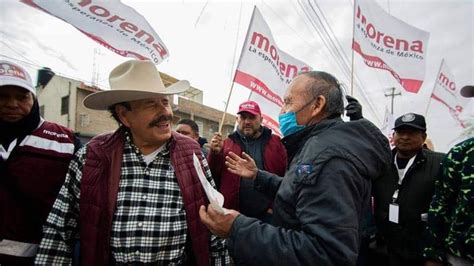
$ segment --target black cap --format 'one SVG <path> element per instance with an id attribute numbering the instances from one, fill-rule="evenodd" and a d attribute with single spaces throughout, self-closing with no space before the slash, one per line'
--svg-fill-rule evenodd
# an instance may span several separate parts
<path id="1" fill-rule="evenodd" d="M 474 97 L 474 86 L 470 85 L 469 85 L 462 87 L 460 91 L 461 95 L 465 97 Z"/>
<path id="2" fill-rule="evenodd" d="M 392 129 L 396 130 L 397 128 L 404 127 L 410 127 L 425 131 L 426 131 L 426 124 L 424 116 L 414 113 L 408 113 L 396 119 L 394 128 Z"/>

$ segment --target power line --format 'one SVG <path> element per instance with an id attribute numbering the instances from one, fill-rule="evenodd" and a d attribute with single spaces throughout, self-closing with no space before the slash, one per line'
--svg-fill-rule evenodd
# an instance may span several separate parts
<path id="1" fill-rule="evenodd" d="M 195 25 L 194 23 L 194 28 L 196 28 L 197 24 L 198 24 L 203 13 L 208 3 L 208 1 L 206 1 L 206 2 L 201 10 L 199 15 L 197 19 L 196 20 Z"/>
<path id="2" fill-rule="evenodd" d="M 312 47 L 313 45 L 308 41 L 302 37 L 300 35 L 296 30 L 292 27 L 276 12 L 264 1 L 262 1 L 277 17 L 289 28 L 303 41 L 309 46 Z"/>
<path id="3" fill-rule="evenodd" d="M 334 52 L 331 48 L 326 39 L 327 38 L 324 38 L 322 33 L 318 26 L 315 23 L 311 17 L 307 12 L 303 5 L 299 0 L 298 3 L 300 6 L 304 14 L 308 19 L 312 27 L 316 32 L 325 46 L 328 50 L 331 56 L 334 58 L 337 65 L 340 69 L 344 75 L 346 75 L 348 79 L 349 77 L 349 76 L 346 72 L 343 66 Z"/>
<path id="4" fill-rule="evenodd" d="M 3 57 L 14 61 L 19 62 L 25 65 L 27 65 L 38 70 L 44 67 L 43 65 L 40 65 L 36 63 L 33 63 L 18 59 L 4 54 L 0 54 L 0 57 Z M 90 82 L 89 81 L 79 78 L 75 77 L 53 70 L 54 73 L 62 77 L 64 77 L 73 80 L 79 81 L 85 83 L 83 84 L 87 84 Z M 104 88 L 107 86 L 103 85 L 102 86 L 98 86 L 100 89 L 100 87 Z"/>
<path id="5" fill-rule="evenodd" d="M 235 45 L 234 46 L 234 50 L 232 63 L 231 68 L 231 74 L 230 76 L 231 80 L 231 84 L 233 81 L 233 77 L 235 72 L 234 67 L 236 55 L 237 49 L 237 45 L 240 31 L 241 17 L 242 13 L 243 3 L 241 3 L 239 14 L 239 18 L 238 23 Z M 236 66 L 235 66 L 236 69 L 238 67 Z"/>

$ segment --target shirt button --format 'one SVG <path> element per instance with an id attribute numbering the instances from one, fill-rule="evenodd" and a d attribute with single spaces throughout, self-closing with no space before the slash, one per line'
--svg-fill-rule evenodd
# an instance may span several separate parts
<path id="1" fill-rule="evenodd" d="M 143 194 L 142 199 L 147 199 L 147 197 L 148 196 L 144 195 Z"/>
<path id="2" fill-rule="evenodd" d="M 140 251 L 138 250 L 134 253 L 137 255 L 141 254 L 140 253 Z"/>
<path id="3" fill-rule="evenodd" d="M 138 227 L 142 227 L 143 225 L 142 221 L 141 223 L 140 221 L 138 224 Z"/>

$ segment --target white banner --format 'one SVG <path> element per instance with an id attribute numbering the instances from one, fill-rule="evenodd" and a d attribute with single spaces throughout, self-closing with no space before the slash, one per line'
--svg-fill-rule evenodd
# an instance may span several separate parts
<path id="1" fill-rule="evenodd" d="M 143 16 L 142 16 L 132 8 L 123 4 L 118 0 L 110 0 L 106 1 L 94 0 L 81 0 L 77 1 L 63 0 L 52 1 L 50 0 L 21 0 L 21 2 L 41 10 L 70 24 L 92 39 L 105 47 L 122 56 L 131 57 L 142 60 L 149 59 L 156 64 L 160 63 L 169 56 L 169 52 L 160 38 Z"/>
<path id="2" fill-rule="evenodd" d="M 393 75 L 406 91 L 414 93 L 418 92 L 424 80 L 429 33 L 414 27 L 390 15 L 377 5 L 375 1 L 367 0 L 355 0 L 355 6 L 354 23 L 355 27 L 354 32 L 353 49 L 361 55 L 366 65 L 373 68 L 383 69 L 388 71 Z"/>
<path id="3" fill-rule="evenodd" d="M 294 58 L 278 48 L 272 36 L 271 30 L 263 18 L 259 10 L 255 7 L 235 75 L 234 81 L 252 91 L 251 99 L 257 102 L 261 109 L 264 120 L 264 125 L 272 129 L 276 134 L 280 134 L 278 127 L 278 116 L 280 109 L 283 104 L 283 95 L 288 85 L 294 77 L 300 72 L 310 71 L 310 68 L 305 63 Z"/>
<path id="4" fill-rule="evenodd" d="M 466 98 L 460 95 L 460 88 L 458 88 L 455 82 L 454 76 L 450 70 L 444 58 L 441 63 L 440 69 L 438 73 L 431 97 L 447 107 L 453 119 L 457 121 L 461 127 L 465 128 L 463 121 L 459 117 L 460 113 L 462 113 L 465 105 L 469 102 L 469 98 Z"/>
<path id="5" fill-rule="evenodd" d="M 394 120 L 393 114 L 391 114 L 389 110 L 386 107 L 385 112 L 385 114 L 383 123 L 380 129 L 383 134 L 388 138 L 389 142 L 391 148 L 394 148 L 393 136 L 394 130 L 393 131 L 394 126 L 395 118 Z"/>

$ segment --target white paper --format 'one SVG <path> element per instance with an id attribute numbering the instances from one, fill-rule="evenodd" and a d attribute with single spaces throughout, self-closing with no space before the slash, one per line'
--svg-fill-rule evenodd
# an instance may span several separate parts
<path id="1" fill-rule="evenodd" d="M 204 190 L 209 201 L 211 206 L 218 212 L 222 214 L 226 214 L 229 212 L 226 210 L 222 207 L 224 202 L 224 196 L 213 187 L 207 179 L 204 174 L 199 160 L 197 156 L 193 153 L 193 163 Z"/>
<path id="2" fill-rule="evenodd" d="M 397 223 L 398 225 L 399 219 L 399 205 L 394 204 L 390 204 L 389 207 L 389 221 L 392 222 Z"/>

